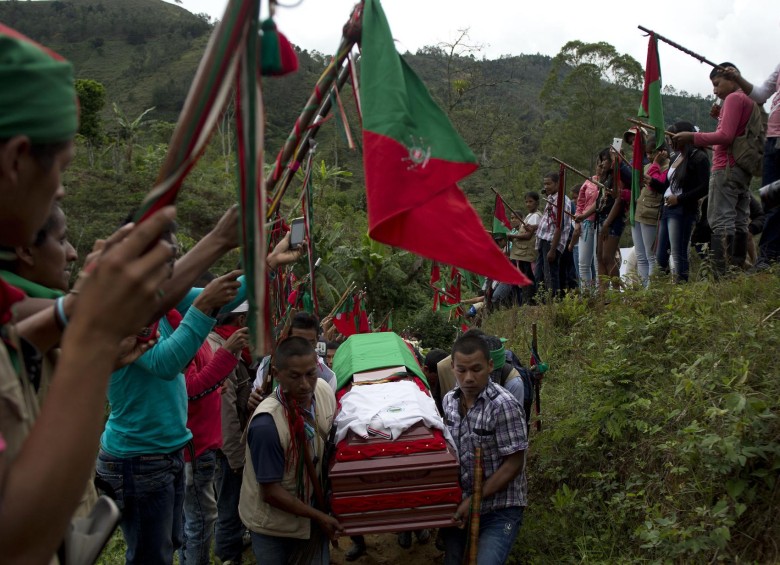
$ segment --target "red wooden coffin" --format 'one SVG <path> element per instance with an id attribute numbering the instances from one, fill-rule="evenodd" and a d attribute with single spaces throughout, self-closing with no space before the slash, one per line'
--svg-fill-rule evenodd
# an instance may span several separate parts
<path id="1" fill-rule="evenodd" d="M 331 463 L 329 474 L 332 489 L 331 508 L 348 535 L 402 531 L 451 526 L 454 513 L 461 498 L 458 463 L 455 453 L 449 448 L 389 456 L 380 456 L 359 460 L 339 461 L 337 456 Z M 434 434 L 421 423 L 412 427 L 392 443 L 430 443 L 436 445 Z M 370 446 L 381 452 L 381 445 L 389 443 L 383 438 L 364 439 L 350 432 L 340 447 L 348 446 L 352 452 L 363 446 Z M 398 444 L 392 450 L 398 452 Z"/>

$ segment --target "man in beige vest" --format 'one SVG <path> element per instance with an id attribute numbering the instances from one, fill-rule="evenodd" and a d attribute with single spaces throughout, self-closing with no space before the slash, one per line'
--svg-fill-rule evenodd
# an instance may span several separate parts
<path id="1" fill-rule="evenodd" d="M 325 443 L 332 425 L 336 407 L 334 392 L 324 380 L 318 378 L 316 353 L 312 345 L 302 337 L 289 337 L 280 343 L 272 357 L 272 370 L 278 383 L 276 390 L 255 409 L 247 429 L 247 450 L 239 506 L 240 517 L 251 533 L 253 551 L 258 562 L 270 565 L 285 565 L 296 552 L 305 552 L 304 560 L 309 563 L 327 565 L 329 561 L 328 538 L 335 539 L 342 529 L 337 520 L 314 505 L 319 493 Z M 315 482 L 307 471 L 309 458 L 316 473 Z"/>

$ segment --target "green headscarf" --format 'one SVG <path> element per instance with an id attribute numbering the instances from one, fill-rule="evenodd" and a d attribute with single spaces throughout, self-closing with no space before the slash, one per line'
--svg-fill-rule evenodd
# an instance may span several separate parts
<path id="1" fill-rule="evenodd" d="M 56 54 L 40 46 L 14 30 L 0 24 L 0 113 L 0 139 L 6 139 L 18 135 L 27 135 L 34 144 L 63 142 L 73 138 L 78 130 L 78 110 L 72 65 Z"/>

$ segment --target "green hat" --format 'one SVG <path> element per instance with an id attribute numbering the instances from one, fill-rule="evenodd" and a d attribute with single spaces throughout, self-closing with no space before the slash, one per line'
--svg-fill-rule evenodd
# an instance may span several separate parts
<path id="1" fill-rule="evenodd" d="M 77 96 L 75 91 L 72 65 L 57 54 L 41 46 L 14 30 L 0 24 L 0 112 L 0 139 L 6 139 L 18 135 L 27 135 L 34 144 L 63 142 L 73 138 L 78 129 L 78 115 Z"/>

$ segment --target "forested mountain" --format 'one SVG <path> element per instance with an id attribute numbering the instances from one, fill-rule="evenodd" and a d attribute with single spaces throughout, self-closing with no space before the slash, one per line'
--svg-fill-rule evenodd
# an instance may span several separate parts
<path id="1" fill-rule="evenodd" d="M 82 257 L 90 242 L 111 230 L 124 212 L 137 205 L 155 179 L 176 119 L 213 26 L 207 15 L 195 15 L 161 0 L 77 0 L 31 1 L 0 0 L 0 20 L 63 54 L 74 63 L 77 78 L 97 81 L 82 84 L 82 134 L 80 155 L 68 177 L 65 207 Z M 537 54 L 509 56 L 487 61 L 465 32 L 451 44 L 436 44 L 405 55 L 480 160 L 481 168 L 461 184 L 487 225 L 492 213 L 494 185 L 519 209 L 526 191 L 540 189 L 542 174 L 557 167 L 550 157 L 557 156 L 581 169 L 590 169 L 596 152 L 628 127 L 627 117 L 635 115 L 641 95 L 642 71 L 640 64 L 607 44 L 568 43 L 555 58 Z M 315 182 L 315 239 L 329 279 L 321 286 L 325 305 L 349 278 L 369 289 L 369 305 L 381 315 L 393 306 L 398 320 L 408 322 L 430 298 L 422 260 L 372 243 L 367 239 L 359 122 L 350 86 L 340 96 L 358 148 L 348 149 L 343 121 L 336 116 L 317 135 Z M 201 163 L 189 177 L 178 202 L 182 238 L 185 243 L 199 238 L 234 197 L 234 157 L 230 121 L 224 119 Z M 266 109 L 266 162 L 272 162 L 331 55 L 299 49 L 300 71 L 290 76 L 263 80 Z M 668 123 L 684 117 L 709 130 L 715 123 L 707 116 L 711 102 L 701 98 L 669 94 L 663 99 Z M 281 210 L 294 215 L 299 185 L 294 183 Z M 334 49 L 341 30 L 333 29 Z M 411 284 L 414 291 L 401 293 L 402 287 Z M 580 180 L 567 179 L 569 186 Z"/>

